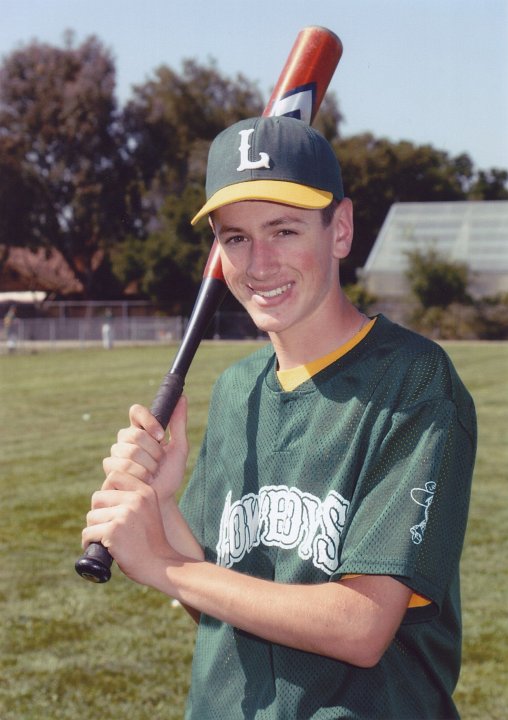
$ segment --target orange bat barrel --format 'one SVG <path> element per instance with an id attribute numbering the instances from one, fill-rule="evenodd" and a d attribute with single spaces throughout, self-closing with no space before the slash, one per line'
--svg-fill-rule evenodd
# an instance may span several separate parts
<path id="1" fill-rule="evenodd" d="M 311 26 L 300 31 L 265 109 L 263 115 L 292 115 L 310 124 L 314 119 L 342 55 L 343 47 L 337 35 L 328 29 L 317 26 Z"/>

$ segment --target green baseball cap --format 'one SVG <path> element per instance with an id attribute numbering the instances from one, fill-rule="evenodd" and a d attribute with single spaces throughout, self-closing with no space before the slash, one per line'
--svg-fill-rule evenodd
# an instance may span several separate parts
<path id="1" fill-rule="evenodd" d="M 253 118 L 240 121 L 220 133 L 211 144 L 208 159 L 206 186 L 206 203 L 191 221 L 193 225 L 214 210 L 225 205 L 246 200 L 258 200 L 278 203 L 308 209 L 321 209 L 328 206 L 334 198 L 340 201 L 344 196 L 340 167 L 334 152 L 327 140 L 317 131 L 302 121 L 291 117 L 278 116 Z"/>

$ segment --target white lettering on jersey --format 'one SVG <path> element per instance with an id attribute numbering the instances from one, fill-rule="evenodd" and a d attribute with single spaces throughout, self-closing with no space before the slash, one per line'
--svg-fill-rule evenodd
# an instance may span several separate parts
<path id="1" fill-rule="evenodd" d="M 241 141 L 239 149 L 240 153 L 240 164 L 237 169 L 237 171 L 241 171 L 250 169 L 265 168 L 270 168 L 270 158 L 268 154 L 260 151 L 258 160 L 249 160 L 249 151 L 251 147 L 249 140 L 250 135 L 254 132 L 254 128 L 249 129 L 238 131 L 241 137 Z"/>
<path id="2" fill-rule="evenodd" d="M 330 575 L 338 569 L 340 541 L 350 503 L 337 492 L 331 491 L 322 502 L 314 495 L 284 486 L 262 486 L 258 495 L 248 494 L 236 502 L 231 503 L 231 492 L 227 494 L 221 519 L 217 548 L 217 564 L 226 567 L 231 567 L 242 560 L 245 554 L 261 544 L 288 550 L 296 548 L 301 560 L 311 560 L 315 566 Z"/>

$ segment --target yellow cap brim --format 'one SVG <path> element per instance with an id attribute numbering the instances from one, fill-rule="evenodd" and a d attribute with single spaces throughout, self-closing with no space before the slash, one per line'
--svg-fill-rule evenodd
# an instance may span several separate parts
<path id="1" fill-rule="evenodd" d="M 237 202 L 257 200 L 278 203 L 306 209 L 321 209 L 327 207 L 333 200 L 333 193 L 288 181 L 272 180 L 251 180 L 227 186 L 214 193 L 192 220 L 190 224 L 195 225 L 202 218 L 222 206 Z"/>

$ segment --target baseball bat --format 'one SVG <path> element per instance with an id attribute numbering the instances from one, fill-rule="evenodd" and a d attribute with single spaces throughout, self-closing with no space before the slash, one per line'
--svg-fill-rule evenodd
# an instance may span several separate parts
<path id="1" fill-rule="evenodd" d="M 263 116 L 284 115 L 295 117 L 311 124 L 318 110 L 342 54 L 342 42 L 331 30 L 317 26 L 311 26 L 300 30 L 264 111 Z M 223 274 L 217 242 L 214 240 L 204 272 L 199 292 L 180 346 L 170 369 L 163 379 L 151 407 L 151 411 L 165 430 L 183 390 L 186 375 L 208 325 L 227 292 Z M 75 564 L 75 569 L 83 578 L 98 583 L 107 582 L 111 576 L 112 556 L 101 543 L 91 543 Z"/>

